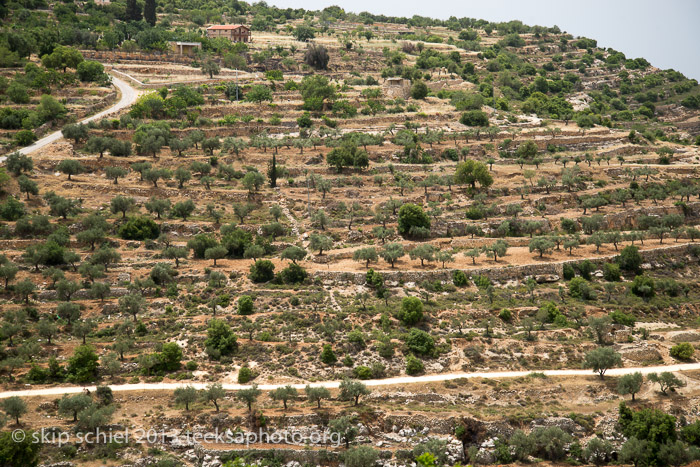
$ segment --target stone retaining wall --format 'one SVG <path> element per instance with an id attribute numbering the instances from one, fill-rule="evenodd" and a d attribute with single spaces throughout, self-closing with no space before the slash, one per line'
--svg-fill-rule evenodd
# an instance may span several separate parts
<path id="1" fill-rule="evenodd" d="M 575 265 L 586 259 L 580 259 L 548 263 L 513 266 L 505 264 L 501 267 L 481 268 L 463 270 L 469 276 L 483 275 L 497 283 L 503 283 L 515 280 L 523 280 L 529 277 L 543 276 L 556 276 L 560 279 L 563 275 L 563 268 L 565 264 Z M 651 250 L 639 250 L 646 263 L 650 263 L 652 267 L 661 267 L 663 263 L 672 259 L 690 262 L 697 262 L 699 258 L 689 254 L 690 244 L 672 245 Z M 453 272 L 457 269 L 444 269 L 435 271 L 381 271 L 382 276 L 388 281 L 400 283 L 405 282 L 419 283 L 426 280 L 433 281 L 437 280 L 446 281 L 451 281 Z M 366 272 L 317 271 L 313 275 L 314 279 L 339 283 L 365 284 Z M 601 269 L 604 263 L 611 262 L 617 255 L 608 255 L 601 257 L 588 259 Z"/>

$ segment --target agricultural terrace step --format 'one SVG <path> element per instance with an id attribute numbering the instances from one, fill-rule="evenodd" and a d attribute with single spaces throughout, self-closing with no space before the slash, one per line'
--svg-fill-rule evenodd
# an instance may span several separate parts
<path id="1" fill-rule="evenodd" d="M 579 264 L 587 259 L 582 259 L 562 261 L 561 262 L 512 266 L 504 263 L 503 267 L 495 268 L 480 268 L 463 270 L 469 276 L 483 275 L 497 283 L 504 283 L 515 280 L 523 280 L 529 277 L 542 276 L 554 276 L 563 277 L 563 268 L 565 264 Z M 663 267 L 661 262 L 673 259 L 677 261 L 698 262 L 699 258 L 689 254 L 690 243 L 657 248 L 652 250 L 639 250 L 643 258 L 652 267 Z M 419 283 L 426 280 L 431 281 L 439 280 L 444 281 L 451 281 L 454 268 L 437 271 L 380 271 L 386 281 L 401 283 L 410 282 Z M 366 282 L 366 272 L 321 271 L 317 271 L 313 273 L 313 278 L 331 282 L 362 285 Z M 606 255 L 606 256 L 588 259 L 599 268 L 614 259 L 617 255 Z"/>

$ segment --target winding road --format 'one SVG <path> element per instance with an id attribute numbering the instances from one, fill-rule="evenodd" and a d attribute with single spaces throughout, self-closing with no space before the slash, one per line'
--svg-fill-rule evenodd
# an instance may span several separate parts
<path id="1" fill-rule="evenodd" d="M 121 97 L 119 101 L 109 108 L 82 120 L 78 123 L 87 123 L 91 121 L 97 120 L 128 107 L 132 105 L 139 96 L 139 92 L 125 81 L 116 77 L 112 76 L 112 82 L 121 93 Z M 20 149 L 19 152 L 23 154 L 30 154 L 62 138 L 61 130 L 58 130 L 40 139 L 31 145 Z M 0 162 L 4 162 L 7 157 L 0 157 Z"/>
<path id="2" fill-rule="evenodd" d="M 481 372 L 436 374 L 412 377 L 408 376 L 362 381 L 366 385 L 372 387 L 408 384 L 439 382 L 459 379 L 480 378 L 490 379 L 526 377 L 534 371 L 502 371 L 500 372 Z M 94 391 L 96 386 L 68 386 L 0 392 L 0 399 L 16 396 L 23 397 L 48 396 L 79 393 L 87 389 Z M 700 370 L 700 363 L 689 363 L 644 367 L 614 368 L 607 371 L 605 375 L 616 376 L 638 372 L 644 374 L 663 372 L 674 372 Z M 198 389 L 204 389 L 209 383 L 144 383 L 140 384 L 109 385 L 111 389 L 118 392 L 137 391 L 137 392 L 163 390 L 172 390 L 190 385 Z M 552 377 L 567 376 L 596 376 L 591 370 L 572 369 L 562 370 L 544 370 L 536 372 Z M 333 389 L 339 387 L 340 381 L 326 381 L 322 382 L 308 383 L 312 386 Z M 221 384 L 225 390 L 238 390 L 252 387 L 250 385 L 232 384 Z M 288 384 L 261 384 L 257 387 L 262 390 L 275 390 Z M 290 384 L 297 389 L 303 389 L 307 384 Z"/>

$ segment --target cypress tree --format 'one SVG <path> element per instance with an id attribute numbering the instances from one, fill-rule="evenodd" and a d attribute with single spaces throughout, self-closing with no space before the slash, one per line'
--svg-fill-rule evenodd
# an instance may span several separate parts
<path id="1" fill-rule="evenodd" d="M 273 154 L 272 159 L 268 173 L 269 183 L 271 188 L 275 188 L 276 186 L 277 173 L 276 164 L 276 156 L 277 155 Z"/>
<path id="2" fill-rule="evenodd" d="M 156 0 L 145 0 L 144 13 L 144 18 L 151 26 L 155 26 L 156 22 Z"/>
<path id="3" fill-rule="evenodd" d="M 142 17 L 141 7 L 136 0 L 127 0 L 126 11 L 126 16 L 128 21 L 140 21 Z"/>

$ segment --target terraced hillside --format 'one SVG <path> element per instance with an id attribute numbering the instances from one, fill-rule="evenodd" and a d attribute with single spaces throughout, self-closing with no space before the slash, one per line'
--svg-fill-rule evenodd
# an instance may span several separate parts
<path id="1" fill-rule="evenodd" d="M 236 3 L 232 6 L 159 4 L 155 27 L 133 17 L 135 3 L 106 5 L 29 5 L 7 8 L 2 36 L 6 56 L 0 125 L 7 141 L 0 181 L 0 257 L 2 403 L 8 417 L 0 444 L 27 447 L 28 464 L 66 462 L 76 465 L 238 465 L 257 464 L 444 465 L 547 461 L 604 464 L 680 465 L 697 458 L 697 371 L 604 375 L 608 369 L 694 363 L 700 272 L 699 89 L 696 81 L 552 28 L 464 19 L 391 18 L 347 13 L 335 7 L 315 12 Z M 71 439 L 68 446 L 19 444 L 8 437 L 18 430 L 161 430 L 159 439 L 96 444 Z M 216 430 L 238 433 L 283 430 L 308 436 L 294 444 L 253 442 L 254 451 L 227 442 L 187 438 Z M 117 115 L 83 124 L 78 121 L 117 100 L 106 74 L 128 82 L 141 97 Z M 204 37 L 204 27 L 217 22 L 251 24 L 253 41 L 245 45 Z M 13 151 L 58 127 L 66 137 L 28 154 Z M 201 41 L 202 50 L 190 59 L 167 52 L 167 41 Z M 52 31 L 54 20 L 74 33 L 56 49 L 36 31 Z M 545 376 L 544 370 L 590 369 L 590 376 Z M 513 372 L 497 377 L 452 379 L 451 373 Z M 309 440 L 312 432 L 338 435 L 341 443 Z M 17 454 L 0 452 L 0 464 L 17 465 Z M 666 431 L 652 437 L 642 427 L 661 424 Z M 77 97 L 88 94 L 101 103 L 92 107 Z M 76 396 L 80 385 L 99 386 Z M 634 402 L 617 407 L 631 393 Z M 259 394 L 255 385 L 274 388 Z"/>

